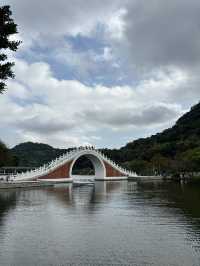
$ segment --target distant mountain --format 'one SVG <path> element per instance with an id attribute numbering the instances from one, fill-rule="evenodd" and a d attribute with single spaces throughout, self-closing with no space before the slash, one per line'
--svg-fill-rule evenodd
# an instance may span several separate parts
<path id="1" fill-rule="evenodd" d="M 191 110 L 180 118 L 173 127 L 162 132 L 147 138 L 142 138 L 131 142 L 119 149 L 103 149 L 104 153 L 119 163 L 128 168 L 134 170 L 142 174 L 154 174 L 155 172 L 160 173 L 187 171 L 200 171 L 200 103 L 191 108 Z M 28 143 L 23 143 L 16 146 L 12 149 L 10 151 L 13 156 L 17 157 L 19 166 L 30 166 L 34 167 L 39 166 L 59 156 L 67 151 L 66 149 L 56 149 L 46 144 L 27 142 Z M 85 162 L 81 162 L 83 166 Z"/>
<path id="2" fill-rule="evenodd" d="M 18 145 L 11 149 L 12 154 L 16 156 L 19 159 L 18 164 L 20 166 L 28 166 L 35 167 L 40 166 L 52 160 L 61 155 L 67 151 L 67 149 L 57 149 L 50 146 L 50 145 L 39 143 L 25 142 L 27 143 L 22 143 Z"/>

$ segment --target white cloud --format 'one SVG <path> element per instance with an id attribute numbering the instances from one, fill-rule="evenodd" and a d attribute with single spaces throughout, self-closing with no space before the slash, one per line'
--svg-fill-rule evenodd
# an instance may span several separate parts
<path id="1" fill-rule="evenodd" d="M 99 55 L 100 54 L 94 55 L 93 56 L 95 62 L 111 61 L 113 59 L 113 55 L 112 50 L 110 47 L 104 47 L 103 52 L 103 53 Z"/>
<path id="2" fill-rule="evenodd" d="M 14 128 L 13 135 L 13 144 L 18 140 L 33 140 L 43 142 L 47 142 L 56 146 L 65 146 L 78 145 L 91 142 L 103 145 L 100 132 L 102 128 L 111 133 L 115 130 L 123 129 L 125 131 L 139 127 L 141 133 L 148 128 L 150 133 L 152 129 L 163 127 L 163 128 L 172 123 L 176 118 L 182 114 L 184 108 L 171 97 L 169 91 L 177 92 L 187 81 L 187 76 L 179 72 L 166 76 L 158 72 L 157 79 L 151 79 L 143 81 L 135 87 L 125 86 L 117 86 L 109 88 L 104 86 L 98 85 L 94 87 L 87 86 L 75 80 L 59 80 L 54 77 L 49 65 L 43 62 L 39 62 L 30 64 L 18 59 L 15 66 L 16 80 L 9 82 L 9 91 L 2 97 L 0 97 L 0 105 L 1 127 L 10 127 Z M 114 145 L 112 138 L 111 145 Z M 21 101 L 25 98 L 25 102 Z"/>
<path id="3" fill-rule="evenodd" d="M 124 18 L 127 13 L 127 11 L 125 7 L 118 9 L 115 13 L 110 16 L 107 23 L 107 30 L 109 35 L 110 33 L 110 37 L 118 41 L 122 39 L 124 37 L 124 33 L 126 26 L 126 22 L 125 24 Z"/>

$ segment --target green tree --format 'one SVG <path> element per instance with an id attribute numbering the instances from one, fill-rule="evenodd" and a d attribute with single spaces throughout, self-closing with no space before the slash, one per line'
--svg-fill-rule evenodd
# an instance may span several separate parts
<path id="1" fill-rule="evenodd" d="M 195 148 L 191 150 L 189 150 L 186 152 L 184 154 L 183 158 L 185 162 L 185 164 L 187 167 L 188 171 L 192 171 L 190 172 L 196 171 L 200 171 L 200 148 L 198 147 L 199 148 Z"/>
<path id="2" fill-rule="evenodd" d="M 5 54 L 5 50 L 8 49 L 12 51 L 16 51 L 18 47 L 21 42 L 19 41 L 10 40 L 10 36 L 17 33 L 17 23 L 16 25 L 11 17 L 12 13 L 9 6 L 5 5 L 7 6 L 1 6 L 0 9 L 0 93 L 2 93 L 6 88 L 5 80 L 9 78 L 14 78 L 14 72 L 13 74 L 12 68 L 14 64 L 13 62 L 8 62 L 7 59 L 7 55 Z M 3 50 L 4 52 L 1 51 Z"/>
<path id="3" fill-rule="evenodd" d="M 12 165 L 16 165 L 17 161 L 14 161 L 18 159 L 16 158 L 14 158 L 10 152 L 9 150 L 4 143 L 0 140 L 0 167 L 5 166 Z"/>

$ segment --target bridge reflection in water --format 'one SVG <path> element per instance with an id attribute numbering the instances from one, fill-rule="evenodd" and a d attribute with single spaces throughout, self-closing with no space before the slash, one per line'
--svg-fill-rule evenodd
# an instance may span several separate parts
<path id="1" fill-rule="evenodd" d="M 106 201 L 110 198 L 112 197 L 112 192 L 116 192 L 122 188 L 123 182 L 126 186 L 127 182 L 123 181 L 124 182 L 116 181 L 107 181 L 105 182 L 97 182 L 92 186 L 85 185 L 83 186 L 75 186 L 74 188 L 73 184 L 59 185 L 43 190 L 46 191 L 44 192 L 49 194 L 56 199 L 59 203 L 64 205 L 73 207 L 84 206 L 86 207 L 94 204 L 97 202 L 102 202 Z"/>
<path id="2" fill-rule="evenodd" d="M 75 187 L 71 184 L 59 185 L 54 187 L 4 191 L 0 191 L 0 256 L 2 265 L 71 265 L 107 265 L 111 264 L 132 265 L 133 260 L 136 265 L 175 265 L 179 266 L 199 265 L 200 259 L 200 200 L 198 187 L 167 182 L 152 182 L 137 183 L 125 181 L 95 182 L 95 186 L 87 186 Z"/>

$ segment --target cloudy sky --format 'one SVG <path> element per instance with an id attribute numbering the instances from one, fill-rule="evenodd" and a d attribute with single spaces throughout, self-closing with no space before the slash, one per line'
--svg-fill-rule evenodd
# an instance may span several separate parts
<path id="1" fill-rule="evenodd" d="M 24 41 L 17 53 L 9 55 L 15 62 L 15 69 L 16 79 L 8 81 L 8 90 L 0 98 L 0 115 L 1 119 L 0 138 L 11 147 L 20 142 L 30 141 L 47 143 L 56 147 L 65 147 L 90 144 L 100 147 L 119 147 L 136 138 L 148 136 L 173 125 L 176 120 L 194 104 L 199 102 L 200 96 L 199 80 L 200 76 L 200 0 L 194 0 L 100 0 L 44 0 L 3 0 L 3 4 L 10 4 L 13 12 L 13 17 L 18 25 L 19 34 L 15 37 Z"/>

